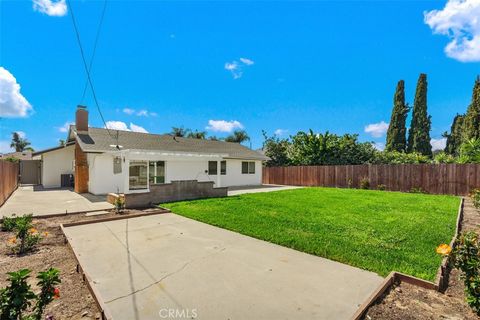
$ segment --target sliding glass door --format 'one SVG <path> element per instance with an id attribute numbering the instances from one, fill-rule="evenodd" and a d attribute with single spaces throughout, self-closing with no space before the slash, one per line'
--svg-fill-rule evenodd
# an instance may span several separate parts
<path id="1" fill-rule="evenodd" d="M 147 171 L 147 161 L 130 161 L 129 172 L 129 189 L 131 190 L 146 189 L 148 188 Z"/>

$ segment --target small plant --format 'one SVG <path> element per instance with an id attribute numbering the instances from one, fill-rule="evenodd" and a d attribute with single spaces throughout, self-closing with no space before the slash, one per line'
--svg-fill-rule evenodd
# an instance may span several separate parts
<path id="1" fill-rule="evenodd" d="M 4 217 L 2 220 L 1 230 L 7 232 L 13 231 L 15 226 L 17 217 L 14 215 L 11 216 L 13 217 Z"/>
<path id="2" fill-rule="evenodd" d="M 12 251 L 17 254 L 23 254 L 32 250 L 35 246 L 42 238 L 42 237 L 36 228 L 34 228 L 32 222 L 33 218 L 32 215 L 25 215 L 23 216 L 15 217 L 14 220 L 10 221 L 9 224 L 13 224 L 12 231 L 16 232 L 15 233 L 15 237 L 10 238 L 8 242 L 11 247 Z M 47 235 L 47 233 L 44 234 Z"/>
<path id="3" fill-rule="evenodd" d="M 61 282 L 58 269 L 51 268 L 46 271 L 39 272 L 37 286 L 40 287 L 40 294 L 35 294 L 27 281 L 30 276 L 31 270 L 27 269 L 22 269 L 16 272 L 12 272 L 8 273 L 8 280 L 10 285 L 0 290 L 0 320 L 24 320 L 29 319 L 40 320 L 47 305 L 54 299 L 59 298 L 60 294 L 59 290 L 54 286 Z M 23 314 L 33 306 L 31 314 L 27 315 Z"/>
<path id="4" fill-rule="evenodd" d="M 470 195 L 472 199 L 473 203 L 476 208 L 480 208 L 480 189 L 475 189 L 471 191 Z"/>
<path id="5" fill-rule="evenodd" d="M 377 189 L 381 191 L 385 191 L 386 189 L 386 185 L 384 184 L 379 184 L 378 186 L 377 184 Z"/>
<path id="6" fill-rule="evenodd" d="M 350 177 L 347 182 L 347 184 L 348 188 L 352 188 L 353 185 L 353 181 Z"/>
<path id="7" fill-rule="evenodd" d="M 473 232 L 468 232 L 461 235 L 459 239 L 457 239 L 455 248 L 453 252 L 453 262 L 455 267 L 462 271 L 462 277 L 465 287 L 466 300 L 473 311 L 480 315 L 480 245 L 477 234 Z"/>
<path id="8" fill-rule="evenodd" d="M 115 211 L 117 214 L 122 212 L 125 206 L 125 201 L 123 196 L 119 195 L 115 198 L 114 203 Z"/>
<path id="9" fill-rule="evenodd" d="M 369 189 L 370 187 L 370 182 L 368 178 L 367 177 L 363 177 L 360 181 L 360 189 Z"/>
<path id="10" fill-rule="evenodd" d="M 413 187 L 410 189 L 410 193 L 414 193 L 427 194 L 427 192 L 420 187 Z"/>

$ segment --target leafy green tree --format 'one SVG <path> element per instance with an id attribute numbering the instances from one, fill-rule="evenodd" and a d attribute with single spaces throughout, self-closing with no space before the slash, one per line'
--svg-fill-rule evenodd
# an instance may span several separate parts
<path id="1" fill-rule="evenodd" d="M 469 106 L 466 113 L 463 126 L 463 143 L 471 139 L 480 139 L 480 77 L 477 77 L 474 85 L 471 104 Z"/>
<path id="2" fill-rule="evenodd" d="M 406 125 L 405 125 L 408 112 L 409 112 L 409 106 L 405 103 L 404 82 L 405 81 L 401 80 L 397 84 L 396 91 L 394 95 L 393 104 L 394 104 L 387 134 L 386 143 L 386 151 L 405 151 L 407 146 L 406 137 Z"/>
<path id="3" fill-rule="evenodd" d="M 65 140 L 61 139 L 59 139 L 59 146 L 63 147 L 64 145 L 65 147 L 66 142 L 65 144 Z"/>
<path id="4" fill-rule="evenodd" d="M 172 127 L 172 132 L 171 130 L 170 134 L 176 137 L 186 137 L 191 131 L 190 129 L 186 129 L 182 127 Z"/>
<path id="5" fill-rule="evenodd" d="M 266 131 L 261 131 L 264 138 L 263 146 L 263 150 L 266 156 L 267 156 L 271 159 L 266 162 L 266 166 L 287 166 L 290 162 L 288 156 L 288 149 L 290 145 L 290 141 L 287 139 L 280 139 L 276 134 L 268 138 Z"/>
<path id="6" fill-rule="evenodd" d="M 206 139 L 206 135 L 207 135 L 205 131 L 200 131 L 197 130 L 193 131 L 189 131 L 186 135 L 187 138 L 202 139 Z"/>
<path id="7" fill-rule="evenodd" d="M 246 132 L 245 130 L 236 130 L 230 135 L 225 138 L 226 143 L 227 142 L 242 143 L 250 140 L 250 138 Z"/>
<path id="8" fill-rule="evenodd" d="M 360 164 L 368 162 L 375 157 L 376 150 L 371 142 L 360 143 L 358 140 L 358 135 L 347 134 L 340 136 L 327 132 L 324 134 L 316 134 L 311 130 L 307 133 L 303 132 L 299 132 L 294 136 L 292 136 L 291 146 L 288 149 L 288 157 L 292 165 L 323 165 L 346 164 Z"/>
<path id="9" fill-rule="evenodd" d="M 478 139 L 473 139 L 473 138 L 463 143 L 460 148 L 460 156 L 458 162 L 463 163 L 480 163 L 480 138 Z"/>
<path id="10" fill-rule="evenodd" d="M 412 152 L 414 153 L 408 153 L 396 151 L 392 151 L 388 152 L 386 150 L 382 152 L 378 152 L 375 157 L 371 162 L 375 164 L 410 164 L 429 163 L 430 161 L 429 157 L 418 153 Z"/>
<path id="11" fill-rule="evenodd" d="M 430 139 L 431 118 L 427 112 L 427 75 L 422 73 L 419 77 L 417 84 L 416 92 L 413 109 L 412 119 L 409 131 L 407 150 L 407 152 L 416 152 L 428 156 L 432 156 L 432 147 L 430 142 L 431 138 Z"/>
<path id="12" fill-rule="evenodd" d="M 463 136 L 463 131 L 464 115 L 457 114 L 454 119 L 451 128 L 450 133 L 444 132 L 443 137 L 447 138 L 445 150 L 447 154 L 455 156 L 459 154 L 459 149 L 462 142 Z"/>
<path id="13" fill-rule="evenodd" d="M 12 133 L 12 138 L 11 142 L 10 147 L 15 149 L 16 152 L 22 152 L 26 150 L 34 150 L 31 148 L 26 148 L 31 144 L 26 138 L 22 138 L 17 131 Z"/>

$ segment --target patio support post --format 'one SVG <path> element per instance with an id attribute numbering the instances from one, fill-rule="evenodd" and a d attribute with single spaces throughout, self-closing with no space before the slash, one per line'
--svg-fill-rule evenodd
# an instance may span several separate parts
<path id="1" fill-rule="evenodd" d="M 219 160 L 217 160 L 217 176 L 216 187 L 221 187 L 221 161 Z"/>

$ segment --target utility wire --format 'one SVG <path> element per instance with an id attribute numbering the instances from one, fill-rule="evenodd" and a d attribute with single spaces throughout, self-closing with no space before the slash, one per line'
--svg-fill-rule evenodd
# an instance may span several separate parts
<path id="1" fill-rule="evenodd" d="M 101 29 L 102 27 L 106 9 L 107 5 L 107 0 L 104 0 L 104 3 L 102 11 L 100 18 L 100 21 L 97 28 L 97 31 L 94 43 L 94 46 L 89 66 L 89 71 L 91 72 L 94 59 L 95 58 L 96 50 Z M 86 92 L 88 85 L 88 79 L 86 79 L 81 100 L 82 105 L 84 103 L 83 102 L 85 98 Z"/>
<path id="2" fill-rule="evenodd" d="M 101 111 L 95 91 L 93 84 L 88 66 L 86 60 L 79 33 L 75 18 L 73 9 L 69 0 L 66 0 L 67 6 L 70 11 L 75 32 L 77 40 L 80 50 L 82 59 L 86 74 L 87 74 L 87 79 L 91 89 L 95 104 L 96 104 L 97 109 L 110 137 L 114 138 L 111 134 L 109 129 L 106 124 L 106 122 Z"/>

